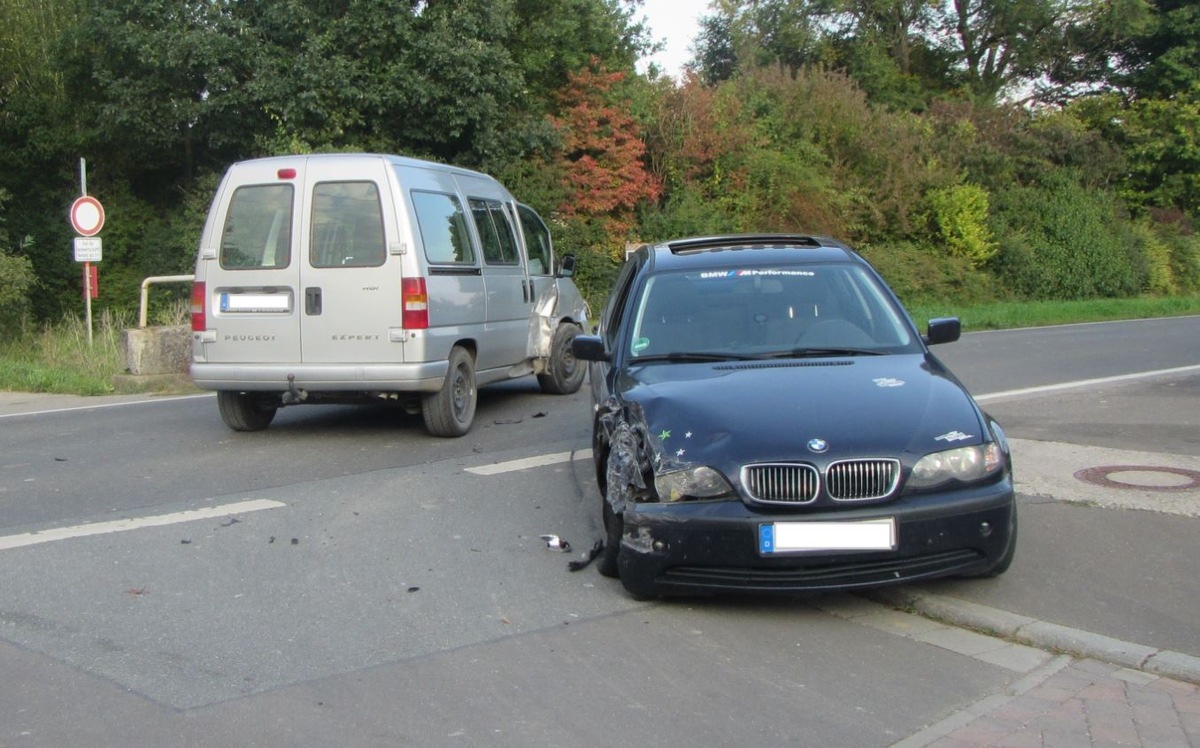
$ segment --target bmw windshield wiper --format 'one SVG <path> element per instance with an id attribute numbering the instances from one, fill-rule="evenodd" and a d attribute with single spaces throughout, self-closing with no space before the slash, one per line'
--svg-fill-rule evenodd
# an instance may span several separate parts
<path id="1" fill-rule="evenodd" d="M 640 363 L 665 361 L 672 362 L 711 362 L 757 360 L 763 356 L 727 353 L 707 352 L 671 352 L 673 353 L 643 355 L 634 358 L 630 363 Z"/>
<path id="2" fill-rule="evenodd" d="M 802 347 L 786 351 L 764 354 L 762 358 L 798 358 L 831 356 L 886 355 L 884 351 L 873 349 L 869 349 L 845 347 Z"/>

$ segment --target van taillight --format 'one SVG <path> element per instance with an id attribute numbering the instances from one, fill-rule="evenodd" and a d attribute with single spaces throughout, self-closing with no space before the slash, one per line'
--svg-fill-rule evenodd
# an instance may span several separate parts
<path id="1" fill-rule="evenodd" d="M 402 326 L 406 329 L 425 329 L 429 328 L 428 307 L 428 298 L 425 277 L 402 278 Z"/>
<path id="2" fill-rule="evenodd" d="M 207 329 L 206 318 L 205 298 L 206 292 L 205 293 L 206 284 L 203 282 L 194 282 L 191 294 L 191 329 L 196 332 L 202 332 Z"/>

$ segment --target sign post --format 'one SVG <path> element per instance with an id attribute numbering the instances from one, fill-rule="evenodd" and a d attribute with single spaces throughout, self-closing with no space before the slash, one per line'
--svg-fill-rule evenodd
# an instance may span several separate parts
<path id="1" fill-rule="evenodd" d="M 86 161 L 80 158 L 80 171 L 81 196 L 75 200 L 70 209 L 69 218 L 74 229 L 79 236 L 74 239 L 74 257 L 77 262 L 83 262 L 83 292 L 85 303 L 89 347 L 93 344 L 92 321 L 92 299 L 98 297 L 98 271 L 90 264 L 102 260 L 102 243 L 100 238 L 95 236 L 103 228 L 105 216 L 103 207 L 99 201 L 87 195 L 86 182 Z"/>

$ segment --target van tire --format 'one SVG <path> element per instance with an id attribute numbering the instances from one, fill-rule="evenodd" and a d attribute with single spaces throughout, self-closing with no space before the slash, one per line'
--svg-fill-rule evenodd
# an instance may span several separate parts
<path id="1" fill-rule="evenodd" d="M 472 356 L 463 348 L 456 345 L 451 351 L 448 361 L 449 366 L 446 378 L 440 391 L 422 399 L 422 413 L 427 430 L 434 436 L 445 437 L 458 437 L 467 433 L 472 426 L 477 404 L 477 393 L 475 373 Z"/>
<path id="2" fill-rule="evenodd" d="M 259 431 L 267 428 L 275 416 L 278 408 L 263 396 L 245 392 L 217 391 L 217 401 L 221 417 L 227 426 L 234 431 L 245 432 Z"/>
<path id="3" fill-rule="evenodd" d="M 572 340 L 581 333 L 581 327 L 572 323 L 562 323 L 556 329 L 552 341 L 550 355 L 546 364 L 546 371 L 538 376 L 539 385 L 544 393 L 560 395 L 573 394 L 580 389 L 587 369 L 574 355 L 572 348 Z"/>

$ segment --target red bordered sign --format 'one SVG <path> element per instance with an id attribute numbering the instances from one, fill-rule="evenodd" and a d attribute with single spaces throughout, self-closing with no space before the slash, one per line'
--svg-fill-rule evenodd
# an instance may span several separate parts
<path id="1" fill-rule="evenodd" d="M 91 196 L 83 196 L 76 199 L 70 208 L 70 218 L 72 226 L 79 235 L 86 237 L 90 237 L 99 233 L 103 227 L 105 218 L 104 210 L 100 202 Z"/>

